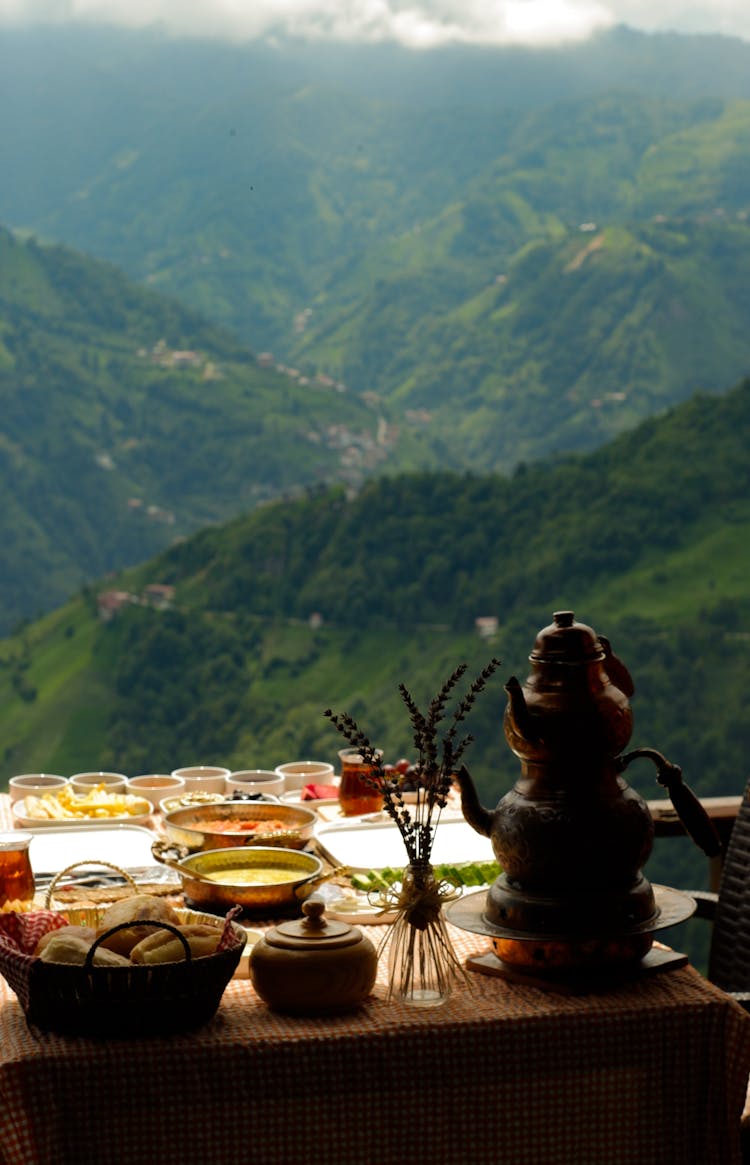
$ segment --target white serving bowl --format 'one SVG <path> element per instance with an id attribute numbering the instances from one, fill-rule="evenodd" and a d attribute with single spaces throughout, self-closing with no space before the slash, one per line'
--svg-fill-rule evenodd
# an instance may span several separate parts
<path id="1" fill-rule="evenodd" d="M 274 797 L 278 797 L 284 790 L 284 778 L 272 770 L 255 769 L 253 770 L 239 770 L 230 773 L 226 780 L 225 792 L 228 798 L 235 792 L 256 793 L 269 794 Z"/>
<path id="2" fill-rule="evenodd" d="M 182 778 L 167 774 L 142 774 L 129 779 L 127 783 L 127 791 L 137 796 L 145 797 L 154 808 L 158 808 L 161 801 L 166 798 L 178 796 L 185 792 L 185 782 Z"/>
<path id="3" fill-rule="evenodd" d="M 68 778 L 57 774 L 36 773 L 38 774 L 22 774 L 12 777 L 9 782 L 9 795 L 11 804 L 24 799 L 27 795 L 40 796 L 49 792 L 57 792 L 68 784 Z"/>
<path id="4" fill-rule="evenodd" d="M 186 792 L 194 792 L 198 791 L 216 793 L 224 793 L 226 778 L 230 775 L 230 770 L 221 766 L 196 765 L 178 768 L 172 771 L 171 775 L 184 779 Z"/>
<path id="5" fill-rule="evenodd" d="M 69 783 L 76 792 L 85 796 L 92 788 L 101 785 L 108 792 L 125 792 L 128 780 L 125 774 L 103 771 L 97 772 L 81 772 L 71 776 Z"/>
<path id="6" fill-rule="evenodd" d="M 331 763 L 309 760 L 286 762 L 277 766 L 275 772 L 284 778 L 284 791 L 289 791 L 301 788 L 310 783 L 323 784 L 331 784 L 334 771 L 334 767 Z"/>

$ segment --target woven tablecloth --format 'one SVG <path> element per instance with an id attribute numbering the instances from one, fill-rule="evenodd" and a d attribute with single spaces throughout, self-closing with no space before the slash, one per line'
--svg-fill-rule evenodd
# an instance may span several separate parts
<path id="1" fill-rule="evenodd" d="M 101 1041 L 63 1037 L 31 1030 L 11 989 L 0 978 L 0 1163 L 11 1165 L 291 1165 L 309 1160 L 334 1165 L 460 1165 L 483 1161 L 505 1165 L 740 1165 L 739 1128 L 750 1064 L 750 1017 L 690 967 L 661 971 L 600 993 L 566 995 L 475 973 L 441 1008 L 419 1011 L 388 1000 L 385 959 L 372 996 L 356 1013 L 335 1019 L 286 1018 L 271 1012 L 256 996 L 248 979 L 231 982 L 215 1018 L 198 1032 L 167 1038 Z M 486 951 L 487 939 L 449 927 L 459 957 Z M 385 929 L 366 928 L 376 945 Z"/>
<path id="2" fill-rule="evenodd" d="M 292 1019 L 273 1014 L 258 1000 L 248 979 L 232 981 L 213 1022 L 186 1036 L 111 1042 L 59 1037 L 30 1030 L 10 989 L 0 983 L 0 1159 L 7 1165 L 235 1165 L 290 1165 L 307 1160 L 350 1165 L 447 1165 L 486 1160 L 500 1165 L 740 1165 L 738 1131 L 750 1061 L 750 1018 L 690 968 L 665 971 L 600 995 L 565 996 L 476 974 L 442 1008 L 420 1012 L 388 1001 L 382 966 L 373 997 L 354 1015 L 333 1019 Z M 459 952 L 482 949 L 482 939 L 453 930 Z"/>

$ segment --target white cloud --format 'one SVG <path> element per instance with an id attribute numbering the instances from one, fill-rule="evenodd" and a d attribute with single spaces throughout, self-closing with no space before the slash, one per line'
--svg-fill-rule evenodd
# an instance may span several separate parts
<path id="1" fill-rule="evenodd" d="M 741 37 L 750 39 L 750 4 L 745 0 L 608 0 L 608 7 L 616 11 L 618 22 L 649 31 L 672 29 L 688 32 L 710 32 Z"/>
<path id="2" fill-rule="evenodd" d="M 746 0 L 0 0 L 0 20 L 108 21 L 131 27 L 159 24 L 176 33 L 246 39 L 284 33 L 309 39 L 396 41 L 414 48 L 428 48 L 450 43 L 498 44 L 521 43 L 541 44 L 583 38 L 598 29 L 621 23 L 648 30 L 672 28 L 692 32 L 717 32 L 750 38 L 750 3 Z"/>

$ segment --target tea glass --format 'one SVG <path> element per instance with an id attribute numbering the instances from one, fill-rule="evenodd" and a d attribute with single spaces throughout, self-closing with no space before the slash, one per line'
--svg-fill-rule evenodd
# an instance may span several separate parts
<path id="1" fill-rule="evenodd" d="M 379 788 L 373 786 L 367 779 L 372 770 L 372 766 L 366 763 L 357 748 L 349 748 L 338 751 L 341 767 L 341 777 L 338 796 L 340 812 L 346 817 L 378 812 L 382 807 L 382 793 Z M 382 751 L 376 750 L 378 758 L 382 757 Z"/>
<path id="2" fill-rule="evenodd" d="M 30 860 L 29 847 L 33 837 L 33 833 L 14 830 L 0 833 L 0 911 L 25 910 L 31 906 L 35 891 L 35 882 Z"/>

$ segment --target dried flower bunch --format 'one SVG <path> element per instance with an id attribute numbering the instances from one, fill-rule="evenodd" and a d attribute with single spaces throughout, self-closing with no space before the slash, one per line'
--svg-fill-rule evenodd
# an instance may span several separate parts
<path id="1" fill-rule="evenodd" d="M 470 733 L 458 739 L 458 729 L 499 664 L 499 660 L 492 658 L 470 685 L 450 717 L 447 729 L 440 736 L 440 727 L 445 719 L 448 699 L 467 670 L 467 664 L 460 664 L 444 683 L 430 703 L 426 714 L 422 713 L 404 684 L 399 684 L 399 691 L 409 713 L 417 757 L 417 798 L 415 807 L 404 803 L 399 774 L 391 775 L 384 771 L 381 752 L 376 750 L 353 718 L 346 714 L 336 715 L 329 708 L 324 713 L 350 745 L 358 750 L 371 771 L 366 782 L 382 793 L 384 809 L 397 825 L 405 844 L 409 863 L 429 863 L 436 829 L 451 788 L 453 777 L 464 754 L 473 739 Z"/>

